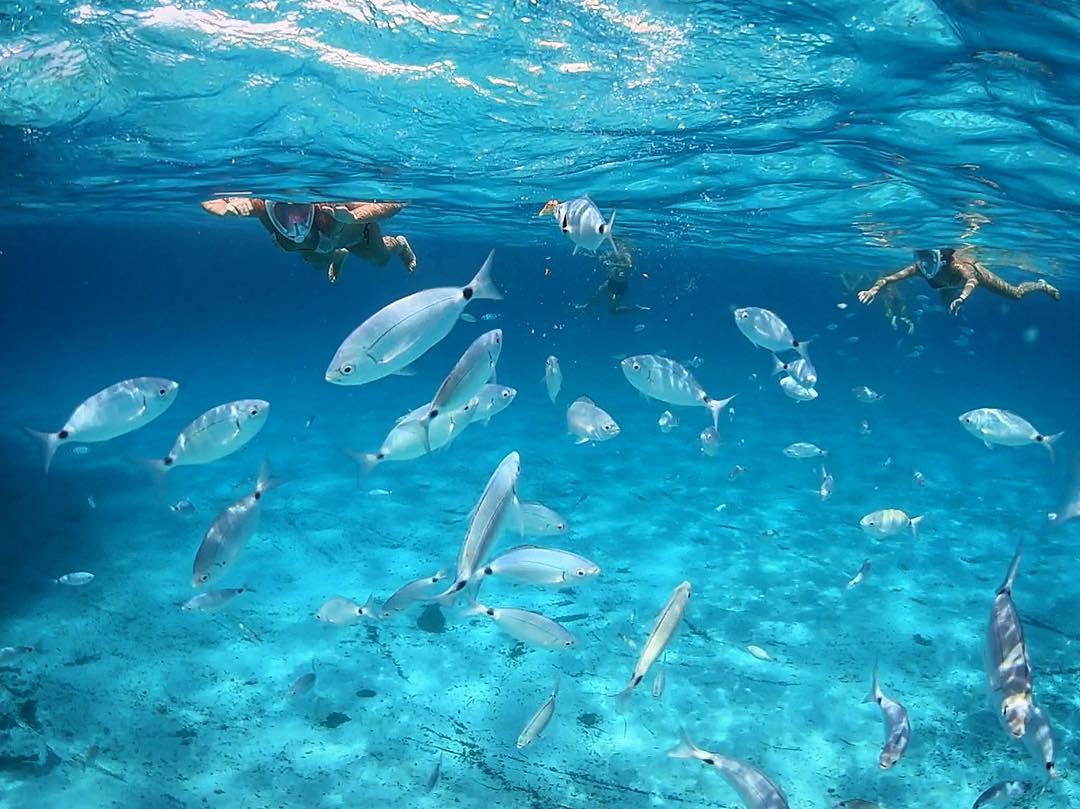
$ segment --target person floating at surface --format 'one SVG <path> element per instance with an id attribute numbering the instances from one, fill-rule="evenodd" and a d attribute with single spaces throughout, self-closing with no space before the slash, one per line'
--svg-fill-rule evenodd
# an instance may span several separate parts
<path id="1" fill-rule="evenodd" d="M 904 323 L 907 327 L 907 335 L 912 335 L 915 331 L 916 324 L 912 317 L 905 298 L 896 285 L 883 288 L 881 295 L 885 309 L 885 315 L 894 331 L 898 329 L 898 323 Z M 855 273 L 845 272 L 841 274 L 841 280 L 847 293 L 855 293 L 858 288 L 870 282 L 871 276 L 864 272 Z"/>
<path id="2" fill-rule="evenodd" d="M 950 292 L 960 288 L 960 294 L 949 302 L 949 311 L 955 314 L 976 288 L 981 285 L 996 294 L 1013 299 L 1019 299 L 1032 292 L 1041 291 L 1056 300 L 1060 299 L 1060 291 L 1041 278 L 1036 281 L 1026 281 L 1016 285 L 1010 284 L 989 270 L 974 258 L 970 248 L 957 249 L 944 248 L 914 250 L 914 263 L 894 273 L 880 278 L 869 288 L 858 293 L 860 303 L 869 304 L 887 286 L 917 275 L 922 275 L 932 287 L 940 290 L 943 298 L 951 297 Z"/>
<path id="3" fill-rule="evenodd" d="M 305 203 L 283 202 L 245 197 L 226 197 L 202 202 L 203 209 L 218 216 L 256 217 L 272 236 L 276 244 L 285 251 L 301 253 L 302 257 L 318 269 L 325 270 L 331 283 L 338 281 L 345 258 L 350 253 L 380 266 L 385 264 L 397 254 L 410 273 L 416 268 L 417 260 L 405 236 L 383 236 L 378 223 L 393 216 L 406 206 L 402 202 L 325 202 Z"/>
<path id="4" fill-rule="evenodd" d="M 607 276 L 586 304 L 578 304 L 577 308 L 583 309 L 593 305 L 602 299 L 606 300 L 609 311 L 613 314 L 649 310 L 648 306 L 623 304 L 622 299 L 628 290 L 631 276 L 634 268 L 636 251 L 624 240 L 616 240 L 614 251 L 600 255 L 599 261 Z"/>

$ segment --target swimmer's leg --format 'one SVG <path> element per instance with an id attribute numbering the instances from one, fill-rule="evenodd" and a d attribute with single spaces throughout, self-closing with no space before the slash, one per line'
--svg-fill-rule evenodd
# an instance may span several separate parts
<path id="1" fill-rule="evenodd" d="M 370 223 L 364 226 L 366 236 L 361 240 L 349 246 L 349 252 L 379 266 L 385 265 L 390 259 L 396 255 L 400 256 L 403 264 L 410 273 L 417 267 L 417 260 L 405 236 L 382 236 L 379 227 L 376 223 Z"/>
<path id="2" fill-rule="evenodd" d="M 995 294 L 1017 300 L 1033 292 L 1042 292 L 1055 300 L 1060 300 L 1060 291 L 1041 278 L 1035 281 L 1025 281 L 1016 285 L 1011 284 L 993 273 L 983 270 L 979 275 L 980 284 L 987 289 Z"/>

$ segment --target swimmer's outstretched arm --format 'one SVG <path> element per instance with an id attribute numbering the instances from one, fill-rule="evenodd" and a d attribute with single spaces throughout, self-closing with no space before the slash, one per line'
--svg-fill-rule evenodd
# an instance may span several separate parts
<path id="1" fill-rule="evenodd" d="M 201 203 L 201 207 L 209 213 L 220 216 L 240 216 L 244 217 L 255 216 L 263 216 L 265 212 L 265 204 L 263 200 L 249 197 L 227 197 L 208 200 Z"/>
<path id="2" fill-rule="evenodd" d="M 954 264 L 956 271 L 965 279 L 965 283 L 960 293 L 949 305 L 949 312 L 953 314 L 957 314 L 960 308 L 977 287 L 979 283 L 978 275 L 974 264 L 957 260 Z"/>
<path id="3" fill-rule="evenodd" d="M 330 204 L 331 214 L 335 220 L 345 224 L 361 224 L 371 222 L 378 222 L 390 218 L 402 210 L 408 203 L 388 202 L 347 202 Z"/>
<path id="4" fill-rule="evenodd" d="M 918 272 L 916 263 L 912 264 L 892 274 L 880 278 L 868 289 L 858 293 L 858 300 L 862 303 L 867 304 L 871 303 L 880 291 L 888 285 L 904 280 L 913 276 Z"/>

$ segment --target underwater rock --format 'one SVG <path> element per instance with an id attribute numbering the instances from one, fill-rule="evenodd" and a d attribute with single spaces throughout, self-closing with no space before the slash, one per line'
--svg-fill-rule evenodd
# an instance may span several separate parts
<path id="1" fill-rule="evenodd" d="M 375 697 L 377 693 L 373 690 L 368 688 L 364 688 L 357 691 L 356 694 L 357 697 L 366 699 Z"/>
<path id="2" fill-rule="evenodd" d="M 334 729 L 351 720 L 349 716 L 340 712 L 331 712 L 321 723 L 323 726 L 329 729 Z"/>
<path id="3" fill-rule="evenodd" d="M 424 631 L 434 633 L 441 633 L 445 631 L 446 623 L 445 617 L 438 605 L 431 604 L 426 606 L 417 619 L 416 624 L 418 628 Z"/>
<path id="4" fill-rule="evenodd" d="M 600 723 L 601 718 L 598 714 L 591 712 L 579 714 L 578 722 L 585 727 L 595 727 Z"/>
<path id="5" fill-rule="evenodd" d="M 0 731 L 0 773 L 7 773 L 17 776 L 39 776 L 45 774 L 55 767 L 59 759 L 34 732 L 16 725 Z"/>

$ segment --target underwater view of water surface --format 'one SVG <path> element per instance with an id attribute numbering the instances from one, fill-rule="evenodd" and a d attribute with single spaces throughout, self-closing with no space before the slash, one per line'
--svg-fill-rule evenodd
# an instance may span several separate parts
<path id="1" fill-rule="evenodd" d="M 0 804 L 3 808 L 260 809 L 364 806 L 563 809 L 1080 807 L 1074 764 L 1080 737 L 1080 499 L 1078 341 L 1080 314 L 1080 6 L 998 0 L 766 2 L 357 0 L 18 0 L 0 3 L 0 156 L 8 195 L 0 231 L 0 514 Z"/>

